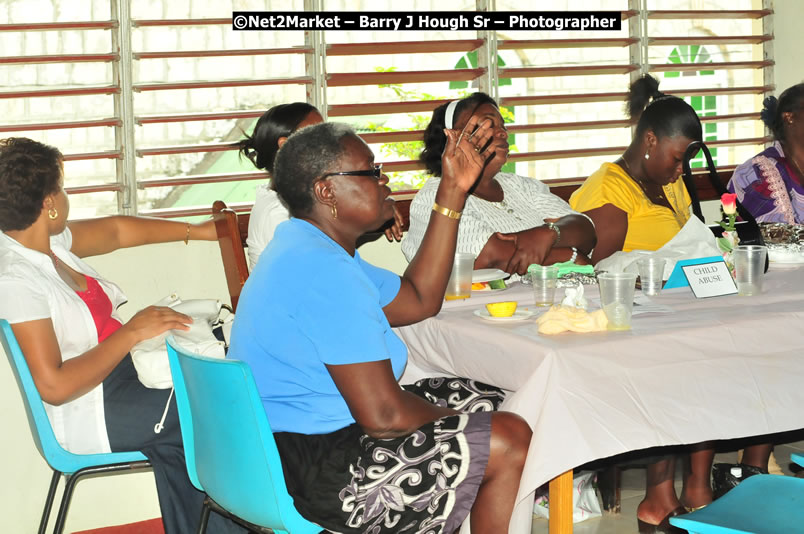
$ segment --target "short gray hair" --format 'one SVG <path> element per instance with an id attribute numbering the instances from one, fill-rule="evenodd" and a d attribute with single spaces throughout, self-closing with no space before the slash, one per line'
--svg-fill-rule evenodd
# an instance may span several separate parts
<path id="1" fill-rule="evenodd" d="M 292 134 L 278 152 L 275 162 L 272 183 L 274 189 L 286 204 L 292 216 L 302 216 L 310 214 L 313 204 L 313 185 L 323 174 L 332 171 L 346 151 L 342 141 L 348 137 L 358 137 L 353 128 L 347 124 L 331 122 L 308 126 Z"/>

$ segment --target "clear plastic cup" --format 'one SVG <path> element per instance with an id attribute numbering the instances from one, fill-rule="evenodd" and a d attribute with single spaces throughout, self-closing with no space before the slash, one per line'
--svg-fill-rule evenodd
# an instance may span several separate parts
<path id="1" fill-rule="evenodd" d="M 475 256 L 470 253 L 456 253 L 454 259 L 453 266 L 450 277 L 447 284 L 445 298 L 449 300 L 467 298 L 471 296 L 472 275 L 474 267 Z"/>
<path id="2" fill-rule="evenodd" d="M 528 271 L 530 277 L 533 290 L 535 305 L 541 307 L 549 307 L 553 305 L 557 280 L 558 269 L 555 265 L 547 266 L 535 264 L 529 266 Z"/>
<path id="3" fill-rule="evenodd" d="M 738 290 L 738 294 L 744 296 L 750 296 L 757 295 L 762 293 L 762 285 L 764 274 L 765 261 L 767 253 L 767 247 L 759 245 L 739 245 L 733 249 L 733 254 L 736 282 Z"/>
<path id="4" fill-rule="evenodd" d="M 642 293 L 647 296 L 652 296 L 661 292 L 666 259 L 657 257 L 650 256 L 637 260 L 637 264 L 639 272 Z"/>
<path id="5" fill-rule="evenodd" d="M 608 330 L 630 330 L 636 279 L 636 273 L 601 273 L 597 277 L 599 283 L 601 304 L 608 321 Z"/>

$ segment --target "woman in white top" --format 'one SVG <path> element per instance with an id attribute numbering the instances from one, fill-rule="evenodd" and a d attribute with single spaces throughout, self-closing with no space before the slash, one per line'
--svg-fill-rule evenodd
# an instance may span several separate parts
<path id="1" fill-rule="evenodd" d="M 323 117 L 315 107 L 304 102 L 276 105 L 265 112 L 260 118 L 254 128 L 252 136 L 248 136 L 239 143 L 240 153 L 248 158 L 259 169 L 265 170 L 269 175 L 272 173 L 276 154 L 291 134 L 300 128 L 324 122 Z M 250 267 L 252 271 L 261 253 L 273 237 L 277 225 L 289 219 L 290 215 L 287 207 L 274 190 L 272 183 L 268 182 L 257 187 L 255 201 L 249 220 L 247 243 Z M 396 210 L 394 225 L 384 231 L 389 241 L 401 239 L 401 220 Z"/>
<path id="2" fill-rule="evenodd" d="M 548 264 L 571 260 L 581 263 L 588 263 L 587 256 L 595 245 L 596 239 L 594 227 L 588 218 L 573 211 L 565 201 L 549 192 L 549 188 L 538 180 L 500 171 L 508 156 L 508 133 L 495 101 L 484 93 L 478 92 L 462 100 L 450 102 L 436 108 L 424 135 L 425 148 L 420 157 L 430 173 L 437 177 L 441 175 L 441 157 L 446 141 L 445 128 L 462 128 L 472 116 L 492 121 L 496 130 L 490 142 L 496 147 L 487 161 L 479 181 L 467 200 L 460 223 L 457 251 L 473 253 L 476 257 L 475 268 L 496 267 L 510 273 L 524 274 L 531 263 Z M 432 177 L 417 194 L 410 206 L 410 228 L 402 243 L 402 251 L 409 260 L 419 247 L 430 217 L 435 195 L 440 179 Z"/>
<path id="3" fill-rule="evenodd" d="M 123 324 L 116 310 L 127 299 L 116 285 L 104 279 L 79 258 L 143 244 L 197 239 L 216 240 L 213 222 L 196 225 L 166 220 L 117 216 L 68 223 L 69 203 L 63 187 L 63 155 L 55 148 L 24 138 L 0 139 L 0 318 L 8 320 L 23 352 L 59 443 L 70 452 L 84 454 L 139 450 L 152 462 L 166 534 L 182 534 L 196 531 L 204 495 L 193 488 L 186 471 L 175 401 L 170 402 L 161 432 L 153 428 L 164 412 L 171 391 L 144 388 L 138 381 L 129 353 L 134 344 L 172 329 L 186 330 L 192 319 L 169 308 L 149 306 Z M 217 532 L 230 531 L 221 521 L 216 527 Z"/>
<path id="4" fill-rule="evenodd" d="M 240 141 L 240 153 L 245 156 L 259 169 L 264 170 L 271 175 L 276 154 L 291 133 L 300 128 L 323 122 L 323 118 L 315 107 L 305 102 L 296 102 L 272 107 L 261 116 L 254 128 L 253 134 Z M 247 243 L 250 266 L 253 269 L 262 251 L 272 238 L 277 225 L 289 218 L 288 209 L 273 189 L 271 181 L 257 186 L 255 201 L 249 220 Z"/>

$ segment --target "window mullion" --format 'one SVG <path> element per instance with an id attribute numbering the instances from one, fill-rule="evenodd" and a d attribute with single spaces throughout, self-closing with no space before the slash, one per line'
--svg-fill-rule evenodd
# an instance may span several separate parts
<path id="1" fill-rule="evenodd" d="M 763 68 L 763 84 L 770 89 L 763 94 L 763 99 L 773 93 L 771 88 L 775 87 L 775 66 L 772 64 Z M 774 14 L 768 14 L 762 18 L 762 34 L 773 36 L 774 24 Z M 763 60 L 773 60 L 774 56 L 774 39 L 770 39 L 762 43 L 763 55 Z M 772 0 L 763 0 L 762 5 L 763 9 L 768 10 L 772 10 Z M 766 125 L 764 129 L 766 136 L 770 137 L 772 133 Z M 773 142 L 769 139 L 765 144 L 766 147 L 770 147 Z"/>
<path id="2" fill-rule="evenodd" d="M 488 94 L 499 103 L 498 78 L 496 44 L 496 31 L 479 30 L 476 36 L 484 42 L 477 51 L 477 67 L 485 70 L 485 74 L 479 78 L 479 90 Z M 490 9 L 490 0 L 476 0 L 476 10 L 485 12 Z"/>
<path id="3" fill-rule="evenodd" d="M 633 65 L 639 65 L 639 70 L 633 70 L 630 74 L 631 84 L 648 72 L 647 27 L 647 23 L 646 0 L 628 0 L 629 10 L 636 11 L 639 15 L 628 18 L 629 32 L 629 37 L 635 38 L 634 44 L 629 45 L 629 51 L 630 63 Z M 632 136 L 635 134 L 636 130 L 635 124 L 630 127 Z"/>
<path id="4" fill-rule="evenodd" d="M 121 190 L 118 196 L 118 211 L 123 214 L 136 215 L 138 210 L 137 193 L 135 138 L 135 124 L 133 104 L 133 54 L 131 40 L 131 19 L 130 0 L 111 0 L 111 17 L 118 22 L 117 30 L 112 32 L 112 49 L 119 51 L 119 61 L 113 63 L 113 76 L 120 89 L 114 98 L 114 107 L 115 115 L 122 122 L 115 129 L 115 146 L 121 156 L 116 162 L 117 181 L 121 184 Z"/>
<path id="5" fill-rule="evenodd" d="M 317 108 L 326 121 L 328 114 L 327 106 L 326 59 L 326 45 L 324 32 L 319 30 L 305 31 L 305 45 L 313 50 L 305 55 L 305 64 L 306 74 L 313 79 L 313 83 L 307 86 L 307 101 Z M 321 0 L 304 0 L 304 10 L 310 12 L 322 11 Z"/>

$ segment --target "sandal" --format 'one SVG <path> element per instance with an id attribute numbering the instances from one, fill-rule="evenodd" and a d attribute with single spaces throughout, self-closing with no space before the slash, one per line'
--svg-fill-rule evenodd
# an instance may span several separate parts
<path id="1" fill-rule="evenodd" d="M 679 506 L 667 514 L 658 525 L 654 525 L 641 520 L 637 517 L 638 525 L 638 530 L 639 534 L 687 534 L 687 530 L 672 526 L 669 522 L 670 518 L 687 513 L 686 509 L 682 506 Z"/>
<path id="2" fill-rule="evenodd" d="M 683 506 L 686 511 L 686 513 L 691 513 L 704 508 L 709 505 L 708 504 L 704 504 L 704 505 L 693 507 Z"/>

